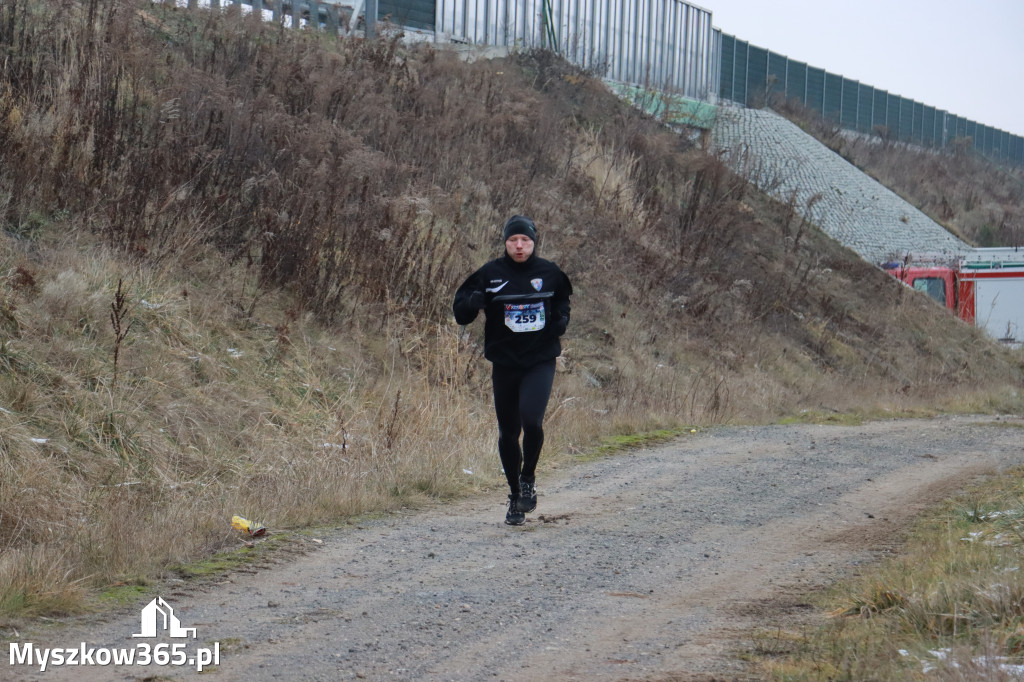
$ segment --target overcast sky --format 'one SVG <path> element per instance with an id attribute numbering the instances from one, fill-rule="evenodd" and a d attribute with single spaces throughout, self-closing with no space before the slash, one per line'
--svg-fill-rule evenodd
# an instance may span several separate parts
<path id="1" fill-rule="evenodd" d="M 1024 0 L 696 0 L 692 3 L 712 12 L 712 24 L 721 31 L 790 58 L 993 127 L 1024 136 Z"/>

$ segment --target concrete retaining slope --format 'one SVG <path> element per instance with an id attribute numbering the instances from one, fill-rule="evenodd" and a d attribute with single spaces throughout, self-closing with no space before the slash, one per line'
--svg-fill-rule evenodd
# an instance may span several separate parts
<path id="1" fill-rule="evenodd" d="M 714 144 L 734 170 L 744 175 L 765 192 L 783 201 L 796 194 L 796 209 L 830 236 L 873 263 L 902 259 L 908 252 L 957 255 L 968 250 L 969 246 L 894 193 L 862 172 L 783 117 L 771 111 L 722 106 L 719 110 L 713 133 Z"/>

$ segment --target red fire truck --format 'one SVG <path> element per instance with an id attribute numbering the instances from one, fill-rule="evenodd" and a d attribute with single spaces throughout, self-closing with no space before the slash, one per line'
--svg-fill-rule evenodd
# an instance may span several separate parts
<path id="1" fill-rule="evenodd" d="M 983 328 L 993 337 L 1005 343 L 1017 345 L 1024 343 L 1024 247 L 1007 248 L 979 248 L 962 255 L 957 259 L 944 259 L 940 257 L 907 257 L 903 263 L 886 263 L 882 267 L 910 287 L 925 293 L 955 313 L 963 320 Z"/>

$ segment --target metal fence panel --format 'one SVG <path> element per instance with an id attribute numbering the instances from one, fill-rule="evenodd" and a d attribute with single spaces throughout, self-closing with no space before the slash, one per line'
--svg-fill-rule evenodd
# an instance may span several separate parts
<path id="1" fill-rule="evenodd" d="M 733 37 L 719 33 L 720 46 L 719 55 L 720 55 L 719 62 L 721 69 L 719 75 L 720 86 L 719 91 L 720 97 L 732 101 L 738 101 L 734 94 L 734 81 L 736 73 L 735 64 L 735 53 L 737 40 Z"/>
<path id="2" fill-rule="evenodd" d="M 873 118 L 874 88 L 865 84 L 860 84 L 858 91 L 857 114 L 857 130 L 861 132 L 870 133 L 874 127 Z"/>
<path id="3" fill-rule="evenodd" d="M 837 75 L 825 72 L 825 83 L 823 117 L 839 122 L 841 117 L 842 99 L 842 77 Z"/>
<path id="4" fill-rule="evenodd" d="M 923 113 L 924 105 L 918 102 L 914 101 L 912 105 L 912 141 L 917 144 L 923 144 L 924 140 Z"/>
<path id="5" fill-rule="evenodd" d="M 993 129 L 991 136 L 991 151 L 992 155 L 1001 158 L 1010 158 L 1013 154 L 1013 144 L 1011 140 L 1008 147 L 1004 131 Z"/>
<path id="6" fill-rule="evenodd" d="M 768 54 L 768 73 L 766 90 L 770 99 L 772 94 L 779 93 L 785 94 L 787 86 L 787 59 L 780 55 L 770 52 Z"/>
<path id="7" fill-rule="evenodd" d="M 950 114 L 944 110 L 937 110 L 939 133 L 940 147 L 946 147 L 952 139 L 953 136 L 950 130 Z"/>
<path id="8" fill-rule="evenodd" d="M 937 108 L 935 112 L 936 118 L 935 130 L 936 142 L 936 146 L 940 148 L 945 147 L 947 143 L 947 120 L 948 112 Z"/>
<path id="9" fill-rule="evenodd" d="M 825 115 L 825 88 L 826 74 L 824 70 L 808 66 L 807 71 L 807 97 L 806 104 L 808 108 L 823 116 Z"/>
<path id="10" fill-rule="evenodd" d="M 724 49 L 713 54 L 719 55 L 719 97 L 745 104 L 752 104 L 752 97 L 765 91 L 769 76 L 777 82 L 771 92 L 784 92 L 787 99 L 796 99 L 810 109 L 848 129 L 864 132 L 871 132 L 884 125 L 894 139 L 935 147 L 944 147 L 956 138 L 973 137 L 975 149 L 998 158 L 1024 164 L 1024 137 L 1005 133 L 927 105 L 880 90 L 749 44 L 730 35 L 717 32 Z M 748 52 L 751 57 L 749 64 L 746 59 Z"/>
<path id="11" fill-rule="evenodd" d="M 378 0 L 378 20 L 387 20 L 393 24 L 425 30 L 434 31 L 437 9 L 435 0 Z"/>
<path id="12" fill-rule="evenodd" d="M 552 49 L 579 66 L 611 79 L 680 94 L 705 101 L 716 98 L 723 89 L 720 79 L 719 55 L 728 50 L 729 45 L 721 45 L 712 26 L 710 12 L 679 0 L 437 0 L 437 31 L 451 39 L 461 42 L 530 48 L 541 47 Z"/>
<path id="13" fill-rule="evenodd" d="M 887 128 L 887 101 L 888 93 L 883 90 L 873 89 L 872 102 L 872 129 L 879 128 Z"/>
<path id="14" fill-rule="evenodd" d="M 766 93 L 768 70 L 768 51 L 750 44 L 748 51 L 747 80 L 748 85 L 747 100 L 749 105 L 755 98 L 762 101 Z"/>
<path id="15" fill-rule="evenodd" d="M 808 99 L 808 69 L 806 63 L 791 60 L 787 60 L 787 70 L 785 92 L 785 96 L 787 100 L 791 100 L 795 99 L 806 106 Z"/>
<path id="16" fill-rule="evenodd" d="M 992 130 L 990 126 L 979 124 L 977 131 L 977 136 L 974 143 L 975 148 L 985 154 L 991 154 L 991 134 Z"/>
<path id="17" fill-rule="evenodd" d="M 748 96 L 747 78 L 748 68 L 748 52 L 749 44 L 744 41 L 736 40 L 735 60 L 736 78 L 734 79 L 733 92 L 735 101 L 746 104 Z"/>
<path id="18" fill-rule="evenodd" d="M 680 52 L 684 53 L 688 68 L 683 71 L 686 81 L 694 86 L 689 92 L 680 91 L 689 96 L 704 100 L 717 100 L 717 93 L 714 88 L 718 81 L 718 67 L 715 63 L 714 39 L 715 31 L 712 24 L 712 15 L 706 11 L 683 2 L 684 16 L 684 45 L 680 46 Z"/>
<path id="19" fill-rule="evenodd" d="M 900 97 L 899 124 L 899 139 L 906 142 L 912 141 L 913 129 L 913 109 L 914 101 L 906 98 Z"/>
<path id="20" fill-rule="evenodd" d="M 843 127 L 852 130 L 857 130 L 856 120 L 857 114 L 857 98 L 859 87 L 859 82 L 845 78 L 841 78 L 842 96 L 840 123 Z"/>
<path id="21" fill-rule="evenodd" d="M 937 130 L 937 120 L 935 107 L 925 105 L 922 110 L 923 112 L 923 127 L 924 145 L 932 147 L 937 147 L 941 145 L 941 136 Z"/>
<path id="22" fill-rule="evenodd" d="M 893 139 L 898 139 L 900 122 L 899 116 L 900 112 L 900 96 L 890 93 L 887 95 L 885 124 Z"/>

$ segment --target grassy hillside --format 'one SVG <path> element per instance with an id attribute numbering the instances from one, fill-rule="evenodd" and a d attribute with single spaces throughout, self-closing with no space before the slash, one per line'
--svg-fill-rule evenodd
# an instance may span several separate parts
<path id="1" fill-rule="evenodd" d="M 545 467 L 557 466 L 612 435 L 731 421 L 771 421 L 787 415 L 888 414 L 941 409 L 1021 410 L 1022 360 L 825 238 L 786 208 L 765 199 L 692 142 L 619 103 L 600 83 L 544 52 L 525 52 L 503 60 L 466 63 L 448 51 L 398 41 L 334 40 L 241 18 L 123 1 L 11 0 L 0 7 L 0 533 L 0 614 L 32 615 L 79 610 L 110 585 L 145 581 L 240 540 L 229 521 L 237 513 L 280 530 L 502 485 L 481 326 L 456 327 L 449 308 L 455 286 L 479 264 L 500 253 L 499 225 L 513 212 L 533 216 L 541 230 L 539 253 L 560 263 L 574 282 L 573 316 L 549 411 Z"/>
<path id="2" fill-rule="evenodd" d="M 841 130 L 838 126 L 796 103 L 774 100 L 772 105 L 849 161 L 900 195 L 960 238 L 978 247 L 1024 246 L 1024 167 L 994 163 L 975 151 L 971 138 L 956 138 L 944 154 L 891 140 L 885 127 L 876 129 L 874 136 L 857 136 Z"/>
<path id="3" fill-rule="evenodd" d="M 855 164 L 898 192 L 952 232 L 975 246 L 983 247 L 1004 246 L 1024 246 L 1024 168 L 994 164 L 973 151 L 971 139 L 956 140 L 951 154 L 937 154 L 889 142 L 879 143 L 860 138 L 848 141 L 844 151 Z"/>

